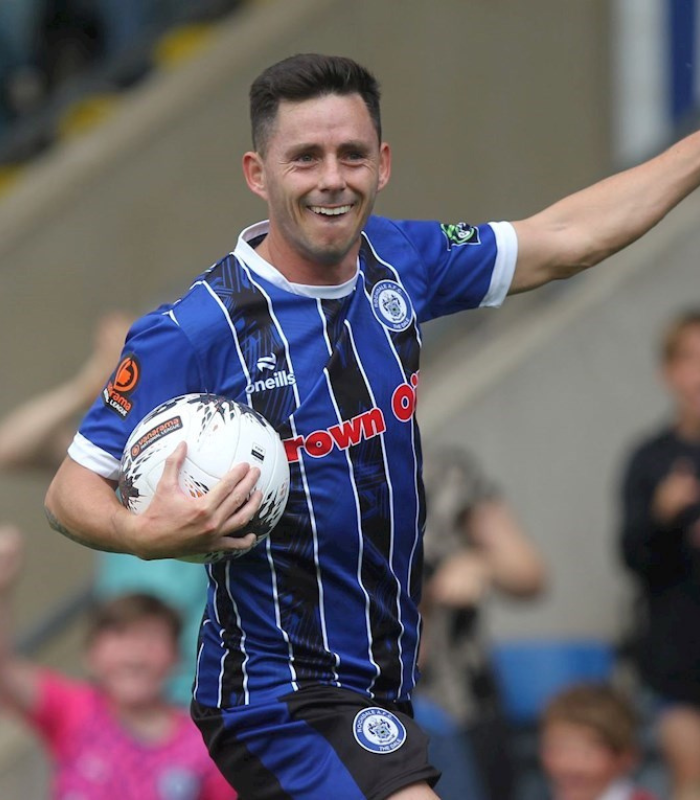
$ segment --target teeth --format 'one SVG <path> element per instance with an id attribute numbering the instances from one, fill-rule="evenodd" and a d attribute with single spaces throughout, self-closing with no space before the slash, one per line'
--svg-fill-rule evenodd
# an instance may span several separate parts
<path id="1" fill-rule="evenodd" d="M 331 208 L 320 206 L 310 206 L 310 208 L 314 213 L 329 216 L 335 216 L 340 215 L 346 213 L 351 210 L 351 205 L 342 206 Z"/>

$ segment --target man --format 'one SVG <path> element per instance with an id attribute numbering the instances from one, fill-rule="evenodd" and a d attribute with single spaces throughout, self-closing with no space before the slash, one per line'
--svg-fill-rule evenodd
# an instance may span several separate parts
<path id="1" fill-rule="evenodd" d="M 636 666 L 647 693 L 653 700 L 648 707 L 657 726 L 660 747 L 669 773 L 674 799 L 700 797 L 700 640 L 688 632 L 697 630 L 700 618 L 700 308 L 692 308 L 676 313 L 664 329 L 659 348 L 661 377 L 670 401 L 668 417 L 657 429 L 640 437 L 626 454 L 620 489 L 620 521 L 619 542 L 624 562 L 631 572 L 639 594 L 634 621 Z"/>
<path id="2" fill-rule="evenodd" d="M 254 150 L 243 155 L 243 171 L 249 188 L 266 202 L 270 220 L 243 231 L 235 251 L 202 275 L 183 299 L 138 321 L 131 330 L 123 358 L 133 377 L 122 392 L 114 379 L 87 416 L 47 494 L 47 512 L 54 528 L 91 547 L 132 552 L 149 559 L 224 549 L 243 557 L 209 567 L 209 598 L 201 632 L 193 711 L 215 760 L 244 799 L 430 800 L 437 773 L 426 760 L 424 737 L 411 718 L 408 702 L 417 676 L 423 501 L 418 433 L 414 418 L 421 322 L 463 308 L 500 304 L 508 292 L 522 292 L 589 267 L 638 238 L 700 183 L 700 135 L 689 137 L 660 157 L 566 199 L 530 219 L 481 226 L 398 223 L 370 215 L 377 195 L 390 179 L 391 154 L 381 135 L 378 86 L 371 74 L 349 59 L 303 54 L 269 67 L 250 87 Z M 251 405 L 271 420 L 286 442 L 292 482 L 286 515 L 265 544 L 246 552 L 255 542 L 245 528 L 259 505 L 256 468 L 239 464 L 207 496 L 193 500 L 177 490 L 177 475 L 185 450 L 177 447 L 147 513 L 135 517 L 122 508 L 113 494 L 122 447 L 137 420 L 171 395 L 211 390 Z M 272 364 L 278 379 L 256 386 L 256 374 Z"/>

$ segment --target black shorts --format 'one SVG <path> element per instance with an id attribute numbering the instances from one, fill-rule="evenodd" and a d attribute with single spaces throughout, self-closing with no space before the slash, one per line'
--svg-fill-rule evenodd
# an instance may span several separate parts
<path id="1" fill-rule="evenodd" d="M 427 749 L 428 737 L 413 720 L 410 704 L 378 702 L 353 691 L 326 686 L 306 687 L 267 703 L 226 709 L 214 709 L 192 702 L 192 715 L 215 763 L 243 800 L 383 800 L 403 787 L 422 781 L 434 786 L 441 774 L 428 763 Z"/>

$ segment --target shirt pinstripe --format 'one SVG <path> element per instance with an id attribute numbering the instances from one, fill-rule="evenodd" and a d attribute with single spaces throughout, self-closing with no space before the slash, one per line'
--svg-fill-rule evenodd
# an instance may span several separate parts
<path id="1" fill-rule="evenodd" d="M 272 422 L 286 442 L 293 484 L 285 516 L 266 542 L 242 558 L 208 566 L 210 588 L 198 657 L 195 697 L 206 706 L 231 706 L 265 700 L 314 683 L 337 685 L 387 700 L 407 700 L 415 682 L 420 619 L 418 611 L 424 517 L 420 441 L 414 415 L 422 322 L 464 308 L 500 304 L 511 281 L 517 250 L 514 231 L 506 222 L 482 226 L 467 240 L 452 240 L 439 223 L 398 222 L 372 217 L 363 236 L 356 279 L 341 287 L 301 287 L 290 284 L 256 254 L 251 243 L 266 231 L 259 225 L 244 232 L 236 250 L 209 269 L 176 304 L 158 310 L 134 324 L 125 350 L 138 356 L 142 380 L 130 398 L 134 408 L 124 419 L 98 400 L 86 417 L 69 452 L 77 461 L 113 479 L 123 445 L 136 422 L 158 403 L 188 391 L 211 391 L 251 405 Z"/>

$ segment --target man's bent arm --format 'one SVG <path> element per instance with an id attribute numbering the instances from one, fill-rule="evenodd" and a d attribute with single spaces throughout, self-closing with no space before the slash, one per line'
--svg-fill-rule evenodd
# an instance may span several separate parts
<path id="1" fill-rule="evenodd" d="M 635 241 L 655 225 L 671 210 L 700 185 L 700 132 L 696 132 L 677 143 L 661 154 L 640 165 L 612 176 L 565 198 L 531 217 L 514 223 L 518 238 L 518 258 L 511 293 L 527 291 L 550 281 L 569 277 L 596 264 Z"/>
<path id="2" fill-rule="evenodd" d="M 95 549 L 111 552 L 132 553 L 121 526 L 131 521 L 125 516 L 131 514 L 119 501 L 115 493 L 115 484 L 66 457 L 53 480 L 46 495 L 45 508 L 48 521 L 52 528 L 79 544 Z"/>
<path id="3" fill-rule="evenodd" d="M 115 494 L 115 484 L 66 457 L 49 487 L 46 497 L 46 513 L 52 527 L 72 540 L 89 547 L 110 552 L 131 553 L 145 559 L 172 558 L 201 554 L 219 550 L 242 551 L 249 549 L 256 541 L 255 534 L 244 534 L 260 505 L 262 496 L 255 486 L 260 474 L 259 468 L 244 464 L 236 465 L 205 495 L 194 499 L 183 492 L 179 485 L 179 475 L 186 453 L 186 446 L 182 442 L 167 460 L 155 493 L 146 511 L 137 515 L 122 506 Z"/>

